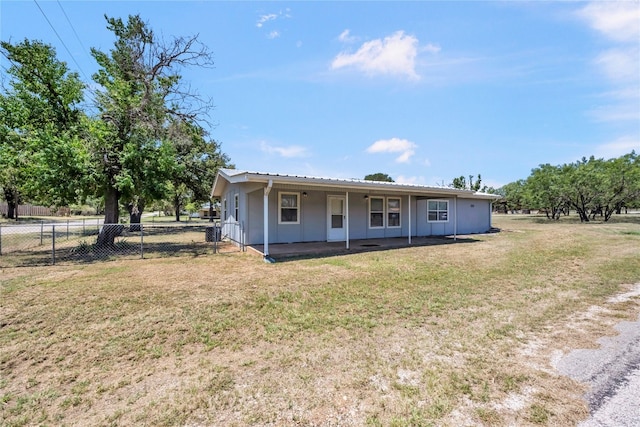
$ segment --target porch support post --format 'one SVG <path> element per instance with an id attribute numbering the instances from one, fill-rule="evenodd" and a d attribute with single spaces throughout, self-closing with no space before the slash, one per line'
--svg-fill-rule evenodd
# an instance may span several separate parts
<path id="1" fill-rule="evenodd" d="M 458 221 L 457 212 L 457 201 L 458 199 L 457 194 L 454 199 L 454 241 L 457 241 L 457 225 Z"/>
<path id="2" fill-rule="evenodd" d="M 346 192 L 345 201 L 345 212 L 346 222 L 345 226 L 346 238 L 346 249 L 350 249 L 349 222 L 349 192 Z"/>
<path id="3" fill-rule="evenodd" d="M 264 237 L 263 248 L 264 252 L 263 254 L 265 258 L 269 256 L 269 214 L 268 216 L 269 208 L 269 196 L 273 183 L 270 179 L 267 186 L 264 190 L 264 198 L 263 205 L 264 211 L 263 215 L 264 219 L 263 230 L 263 239 Z"/>
<path id="4" fill-rule="evenodd" d="M 493 206 L 493 201 L 490 201 L 489 204 L 489 228 L 491 231 L 492 226 Z"/>
<path id="5" fill-rule="evenodd" d="M 411 196 L 409 193 L 408 198 L 408 244 L 411 245 L 412 241 L 412 236 L 411 209 Z"/>

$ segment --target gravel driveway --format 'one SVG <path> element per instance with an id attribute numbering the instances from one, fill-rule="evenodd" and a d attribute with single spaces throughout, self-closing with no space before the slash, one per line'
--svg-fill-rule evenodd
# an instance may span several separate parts
<path id="1" fill-rule="evenodd" d="M 615 326 L 619 334 L 612 337 L 604 337 L 599 339 L 600 349 L 579 349 L 571 352 L 558 361 L 556 367 L 558 371 L 580 382 L 587 383 L 591 387 L 585 396 L 591 415 L 588 420 L 579 425 L 583 427 L 608 426 L 622 427 L 640 426 L 640 314 L 635 322 L 622 322 Z M 616 298 L 630 298 L 640 296 L 640 284 L 636 284 L 635 291 Z"/>

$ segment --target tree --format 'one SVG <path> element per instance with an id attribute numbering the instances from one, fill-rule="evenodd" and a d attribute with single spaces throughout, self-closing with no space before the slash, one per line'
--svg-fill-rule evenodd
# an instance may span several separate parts
<path id="1" fill-rule="evenodd" d="M 170 120 L 192 122 L 197 122 L 210 106 L 193 93 L 183 87 L 179 70 L 186 66 L 206 66 L 212 64 L 211 57 L 206 48 L 199 44 L 196 36 L 175 38 L 169 44 L 157 39 L 152 31 L 139 15 L 129 16 L 127 23 L 119 19 L 106 17 L 107 27 L 116 37 L 114 48 L 108 54 L 95 49 L 90 50 L 101 68 L 92 78 L 103 88 L 96 96 L 96 105 L 100 114 L 100 122 L 94 126 L 93 150 L 94 160 L 98 166 L 98 186 L 105 199 L 105 223 L 116 224 L 119 220 L 119 210 L 121 199 L 128 208 L 133 220 L 139 220 L 146 203 L 162 197 L 167 191 L 168 180 L 175 167 L 173 147 L 167 143 L 166 135 Z M 118 229 L 113 232 L 107 231 L 100 236 L 98 244 L 112 244 Z"/>
<path id="2" fill-rule="evenodd" d="M 378 172 L 378 173 L 369 174 L 364 177 L 364 180 L 370 181 L 387 182 L 396 182 L 387 174 Z"/>
<path id="3" fill-rule="evenodd" d="M 522 209 L 525 202 L 524 199 L 524 192 L 525 180 L 519 180 L 505 185 L 499 189 L 498 193 L 504 196 L 497 203 L 503 205 L 505 213 L 509 211 L 514 212 Z"/>
<path id="4" fill-rule="evenodd" d="M 568 208 L 568 203 L 566 193 L 566 187 L 562 173 L 562 168 L 548 164 L 544 164 L 533 170 L 531 174 L 524 183 L 524 198 L 529 206 L 543 210 L 548 218 L 558 220 L 562 212 L 565 212 Z"/>
<path id="5" fill-rule="evenodd" d="M 486 186 L 482 187 L 481 184 L 481 176 L 482 175 L 478 174 L 477 179 L 475 183 L 473 181 L 473 175 L 469 175 L 469 183 L 467 187 L 467 182 L 464 176 L 457 177 L 453 179 L 452 183 L 449 184 L 449 187 L 460 189 L 468 189 L 474 191 L 486 191 L 487 187 Z"/>
<path id="6" fill-rule="evenodd" d="M 599 215 L 604 221 L 608 221 L 614 213 L 620 213 L 623 207 L 636 203 L 640 197 L 640 159 L 633 150 L 631 153 L 614 159 L 597 159 L 592 156 L 573 163 L 556 166 L 545 164 L 534 169 L 524 185 L 524 199 L 526 203 L 544 210 L 550 219 L 558 219 L 562 212 L 567 212 L 571 208 L 577 212 L 582 222 L 593 220 Z"/>
<path id="7" fill-rule="evenodd" d="M 452 183 L 449 186 L 453 188 L 460 189 L 465 189 L 467 188 L 466 179 L 464 176 L 460 176 L 453 179 Z"/>
<path id="8" fill-rule="evenodd" d="M 70 72 L 65 63 L 57 60 L 55 50 L 50 46 L 38 41 L 25 40 L 19 43 L 0 42 L 1 52 L 12 63 L 7 71 L 10 77 L 9 87 L 0 94 L 0 183 L 9 206 L 9 217 L 17 218 L 16 206 L 24 198 L 51 206 L 59 206 L 72 203 L 82 196 L 90 176 L 87 162 L 88 158 L 83 138 L 85 132 L 86 118 L 78 106 L 83 98 L 83 85 L 77 73 Z"/>
<path id="9" fill-rule="evenodd" d="M 169 127 L 167 137 L 168 143 L 173 144 L 175 164 L 170 177 L 170 185 L 172 196 L 172 200 L 177 222 L 183 206 L 189 202 L 196 203 L 208 201 L 211 203 L 210 194 L 214 179 L 219 168 L 229 166 L 229 159 L 227 155 L 222 153 L 219 145 L 216 141 L 207 139 L 205 130 L 193 123 L 182 121 L 172 121 Z"/>
<path id="10" fill-rule="evenodd" d="M 621 213 L 622 208 L 635 203 L 640 196 L 640 158 L 633 150 L 631 153 L 617 158 L 599 162 L 600 192 L 596 197 L 591 212 L 593 220 L 598 213 L 602 216 L 605 222 L 609 220 L 614 213 Z"/>

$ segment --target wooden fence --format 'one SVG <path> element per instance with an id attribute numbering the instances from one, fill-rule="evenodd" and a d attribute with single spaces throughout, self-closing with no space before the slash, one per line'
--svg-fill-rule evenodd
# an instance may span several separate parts
<path id="1" fill-rule="evenodd" d="M 27 204 L 25 205 L 18 205 L 18 217 L 43 216 L 68 216 L 70 213 L 70 208 L 62 207 L 57 209 L 53 209 L 46 207 Z M 0 202 L 0 215 L 5 216 L 8 214 L 8 204 L 5 202 Z"/>

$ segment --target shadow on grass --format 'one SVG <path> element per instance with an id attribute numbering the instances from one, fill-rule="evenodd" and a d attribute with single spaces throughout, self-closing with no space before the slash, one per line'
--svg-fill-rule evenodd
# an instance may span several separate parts
<path id="1" fill-rule="evenodd" d="M 144 243 L 141 248 L 140 243 L 117 242 L 113 245 L 100 247 L 94 244 L 87 244 L 83 241 L 79 245 L 55 249 L 55 260 L 51 249 L 30 250 L 16 251 L 0 256 L 0 268 L 46 266 L 64 264 L 88 264 L 126 259 L 140 259 L 186 257 L 195 257 L 220 253 L 240 252 L 239 248 L 228 243 L 218 243 L 217 248 L 211 242 L 162 242 Z"/>

